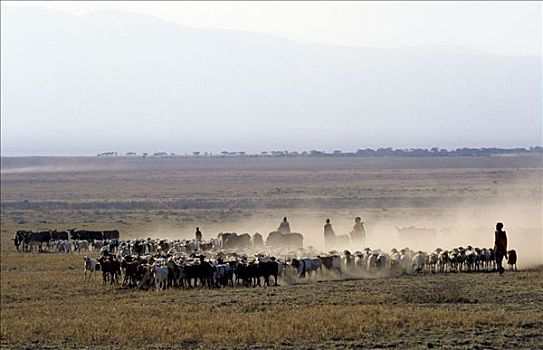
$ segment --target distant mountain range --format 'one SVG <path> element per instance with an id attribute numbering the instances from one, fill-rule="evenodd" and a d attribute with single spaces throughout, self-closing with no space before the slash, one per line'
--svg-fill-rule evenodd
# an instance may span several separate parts
<path id="1" fill-rule="evenodd" d="M 94 154 L 112 150 L 143 152 L 147 149 L 167 149 L 176 152 L 238 150 L 254 152 L 264 149 L 360 149 L 393 146 L 399 148 L 424 147 L 521 147 L 542 145 L 541 56 L 505 56 L 447 47 L 393 49 L 359 48 L 299 43 L 267 35 L 229 30 L 190 28 L 144 15 L 115 11 L 101 11 L 79 16 L 37 7 L 3 7 L 1 21 L 1 72 L 2 154 Z"/>

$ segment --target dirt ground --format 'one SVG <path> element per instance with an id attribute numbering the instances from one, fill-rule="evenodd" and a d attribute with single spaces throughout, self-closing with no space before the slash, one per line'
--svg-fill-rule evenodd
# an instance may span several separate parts
<path id="1" fill-rule="evenodd" d="M 175 347 L 228 348 L 385 348 L 540 348 L 543 343 L 543 260 L 542 225 L 543 165 L 540 157 L 486 157 L 482 158 L 397 158 L 219 159 L 16 159 L 2 159 L 1 198 L 1 348 L 160 348 Z M 304 244 L 321 248 L 323 221 L 330 216 L 337 234 L 348 233 L 355 217 L 361 215 L 366 223 L 369 247 L 376 248 L 446 249 L 461 245 L 492 246 L 494 223 L 504 221 L 511 247 L 518 251 L 520 272 L 508 272 L 501 276 L 491 273 L 469 273 L 427 274 L 376 279 L 345 280 L 330 276 L 317 281 L 289 283 L 282 281 L 281 287 L 196 290 L 139 291 L 101 285 L 99 278 L 84 282 L 81 256 L 74 254 L 18 254 L 10 240 L 15 230 L 60 228 L 119 229 L 124 239 L 136 237 L 189 238 L 199 225 L 207 239 L 221 232 L 272 232 L 284 215 L 288 216 L 293 230 L 304 233 Z M 431 236 L 405 237 L 396 229 L 410 226 L 436 229 Z"/>

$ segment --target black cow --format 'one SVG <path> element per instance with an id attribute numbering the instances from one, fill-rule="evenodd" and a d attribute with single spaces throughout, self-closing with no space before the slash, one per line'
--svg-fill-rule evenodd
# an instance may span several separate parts
<path id="1" fill-rule="evenodd" d="M 68 229 L 69 232 L 72 240 L 85 240 L 89 242 L 89 243 L 94 241 L 95 240 L 103 240 L 103 235 L 102 231 L 77 230 L 75 228 L 73 229 Z"/>
<path id="2" fill-rule="evenodd" d="M 251 236 L 246 233 L 238 235 L 237 233 L 221 233 L 218 238 L 221 239 L 222 247 L 227 249 L 230 248 L 251 248 Z"/>
<path id="3" fill-rule="evenodd" d="M 45 249 L 49 249 L 49 243 L 51 239 L 51 232 L 49 231 L 39 231 L 37 232 L 31 232 L 31 234 L 30 235 L 26 235 L 25 239 L 25 243 L 27 243 L 30 247 L 31 250 L 33 246 L 38 246 L 38 252 L 43 252 L 44 250 L 43 244 L 45 243 Z"/>
<path id="4" fill-rule="evenodd" d="M 121 270 L 121 264 L 114 256 L 108 255 L 110 256 L 103 256 L 98 259 L 100 263 L 103 278 L 103 282 L 105 285 L 109 279 L 111 285 L 117 282 L 117 277 L 120 276 Z"/>
<path id="5" fill-rule="evenodd" d="M 234 270 L 236 285 L 239 285 L 240 281 L 244 286 L 255 286 L 260 284 L 259 277 L 260 271 L 257 263 L 253 262 L 245 263 L 240 261 L 236 266 Z"/>
<path id="6" fill-rule="evenodd" d="M 57 230 L 53 230 L 51 233 L 51 239 L 54 240 L 68 240 L 68 232 L 64 231 L 62 231 L 58 232 Z"/>
<path id="7" fill-rule="evenodd" d="M 188 287 L 192 287 L 192 280 L 195 279 L 195 285 L 199 279 L 201 288 L 207 285 L 209 287 L 213 284 L 213 268 L 210 263 L 205 261 L 201 261 L 200 264 L 192 264 L 183 266 L 182 270 L 182 274 L 184 282 L 186 283 Z"/>
<path id="8" fill-rule="evenodd" d="M 107 230 L 102 232 L 102 239 L 105 240 L 110 240 L 114 239 L 118 240 L 120 238 L 120 234 L 118 230 Z"/>
<path id="9" fill-rule="evenodd" d="M 274 286 L 278 286 L 279 263 L 274 260 L 276 259 L 272 257 L 270 261 L 262 261 L 258 262 L 258 269 L 257 267 L 258 275 L 258 285 L 260 285 L 260 277 L 263 277 L 265 286 L 270 286 L 269 280 L 270 276 L 274 276 Z"/>
<path id="10" fill-rule="evenodd" d="M 267 245 L 275 248 L 292 249 L 296 249 L 303 248 L 303 235 L 299 233 L 283 233 L 278 231 L 270 232 L 266 242 Z"/>
<path id="11" fill-rule="evenodd" d="M 254 234 L 252 238 L 252 244 L 254 249 L 260 249 L 264 247 L 264 245 L 263 238 L 261 234 L 257 232 L 257 233 Z"/>
<path id="12" fill-rule="evenodd" d="M 28 246 L 29 238 L 32 233 L 31 231 L 24 230 L 21 230 L 17 231 L 13 239 L 17 251 L 20 251 L 20 246 L 23 245 L 22 250 L 23 248 L 23 252 L 27 250 Z"/>

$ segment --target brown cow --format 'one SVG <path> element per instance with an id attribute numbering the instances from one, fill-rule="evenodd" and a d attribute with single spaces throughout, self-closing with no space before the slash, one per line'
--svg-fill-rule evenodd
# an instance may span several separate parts
<path id="1" fill-rule="evenodd" d="M 508 264 L 510 268 L 510 270 L 517 270 L 517 255 L 516 250 L 509 250 L 508 253 Z"/>

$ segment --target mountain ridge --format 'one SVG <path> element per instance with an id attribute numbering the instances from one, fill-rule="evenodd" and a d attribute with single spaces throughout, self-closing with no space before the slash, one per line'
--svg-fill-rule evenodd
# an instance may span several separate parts
<path id="1" fill-rule="evenodd" d="M 110 149 L 142 151 L 146 149 L 210 150 L 235 149 L 254 150 L 284 148 L 352 149 L 384 146 L 405 147 L 434 146 L 448 147 L 493 145 L 504 147 L 540 145 L 541 109 L 540 56 L 510 56 L 471 52 L 457 53 L 415 49 L 389 49 L 302 43 L 265 34 L 224 29 L 192 28 L 159 18 L 125 11 L 107 10 L 80 15 L 45 9 L 28 13 L 27 8 L 6 8 L 2 12 L 2 152 L 31 152 L 44 148 L 61 153 L 75 149 L 87 153 L 97 153 Z M 19 141 L 32 138 L 32 143 Z"/>

